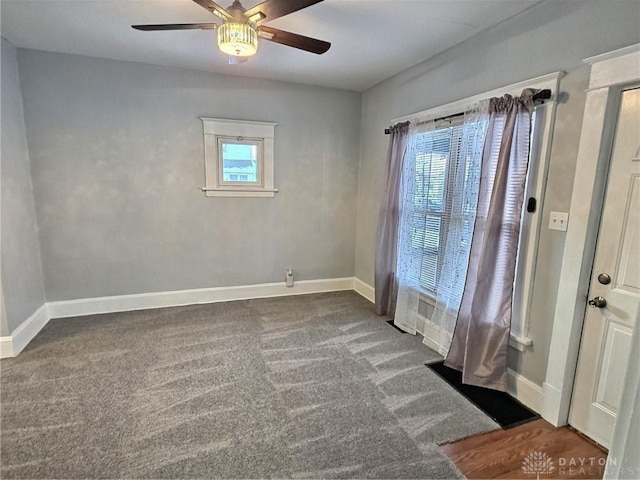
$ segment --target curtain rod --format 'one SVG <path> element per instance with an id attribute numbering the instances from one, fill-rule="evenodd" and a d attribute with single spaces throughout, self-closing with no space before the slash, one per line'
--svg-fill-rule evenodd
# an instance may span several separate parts
<path id="1" fill-rule="evenodd" d="M 552 93 L 550 89 L 543 89 L 533 95 L 532 100 L 538 104 L 542 104 L 546 100 L 550 99 Z M 436 118 L 432 121 L 435 122 L 455 118 L 465 115 L 465 111 L 453 114 Z M 390 134 L 390 129 L 388 127 L 384 132 L 386 135 Z M 428 122 L 418 122 L 417 125 L 421 125 Z"/>

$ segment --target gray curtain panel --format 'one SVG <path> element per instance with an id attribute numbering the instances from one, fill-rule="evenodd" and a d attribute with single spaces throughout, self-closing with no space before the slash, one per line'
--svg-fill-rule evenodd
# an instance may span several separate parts
<path id="1" fill-rule="evenodd" d="M 399 220 L 399 207 L 403 161 L 406 149 L 409 127 L 409 122 L 404 122 L 391 127 L 386 163 L 386 169 L 377 226 L 377 238 L 375 265 L 375 310 L 378 315 L 393 314 L 397 295 L 396 275 L 397 243 Z"/>
<path id="2" fill-rule="evenodd" d="M 446 358 L 446 365 L 462 371 L 463 383 L 507 391 L 507 353 L 511 320 L 514 277 L 526 177 L 529 159 L 531 120 L 534 104 L 532 97 L 537 91 L 527 88 L 520 97 L 505 96 L 491 99 L 489 109 L 490 116 L 483 154 L 479 196 L 466 281 L 452 343 Z"/>

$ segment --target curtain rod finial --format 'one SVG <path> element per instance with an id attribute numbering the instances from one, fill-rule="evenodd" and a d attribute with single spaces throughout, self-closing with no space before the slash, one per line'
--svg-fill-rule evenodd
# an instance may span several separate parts
<path id="1" fill-rule="evenodd" d="M 533 100 L 536 101 L 543 102 L 544 100 L 548 100 L 551 98 L 552 92 L 550 89 L 544 89 L 539 91 L 534 95 L 533 96 Z"/>

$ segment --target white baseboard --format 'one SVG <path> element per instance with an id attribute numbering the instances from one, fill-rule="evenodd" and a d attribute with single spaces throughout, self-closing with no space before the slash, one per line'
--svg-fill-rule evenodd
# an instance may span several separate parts
<path id="1" fill-rule="evenodd" d="M 508 393 L 530 409 L 537 413 L 541 413 L 543 408 L 544 400 L 544 392 L 542 387 L 515 371 L 508 369 Z"/>
<path id="2" fill-rule="evenodd" d="M 221 287 L 125 295 L 52 302 L 48 303 L 50 318 L 61 318 L 127 311 L 211 303 L 259 298 L 264 298 L 348 290 L 352 290 L 354 285 L 353 277 L 346 278 L 297 281 L 293 287 L 287 287 L 283 282 L 241 286 Z"/>
<path id="3" fill-rule="evenodd" d="M 542 387 L 515 371 L 508 369 L 508 393 L 530 409 L 538 413 L 542 412 L 544 400 L 544 392 Z M 417 330 L 424 336 L 426 345 L 438 352 L 440 342 L 439 327 L 428 319 L 418 314 L 417 323 Z"/>
<path id="4" fill-rule="evenodd" d="M 375 291 L 373 287 L 361 280 L 354 276 L 353 283 L 353 289 L 359 294 L 370 301 L 371 303 L 375 303 Z"/>
<path id="5" fill-rule="evenodd" d="M 0 358 L 14 357 L 20 353 L 27 345 L 44 327 L 50 319 L 46 302 L 26 320 L 12 332 L 10 336 L 0 337 Z"/>
<path id="6" fill-rule="evenodd" d="M 13 340 L 11 336 L 4 336 L 0 338 L 0 359 L 5 358 L 13 357 L 15 356 L 13 348 Z"/>
<path id="7" fill-rule="evenodd" d="M 14 357 L 19 354 L 52 318 L 61 318 L 147 309 L 222 302 L 227 301 L 286 296 L 350 290 L 354 290 L 354 277 L 298 281 L 292 287 L 286 287 L 285 282 L 242 286 L 222 287 L 114 296 L 50 302 L 43 305 L 8 336 L 0 337 L 0 358 Z"/>

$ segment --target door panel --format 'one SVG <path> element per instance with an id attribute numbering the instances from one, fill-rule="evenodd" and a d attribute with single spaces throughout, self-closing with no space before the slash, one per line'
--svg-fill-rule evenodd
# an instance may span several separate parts
<path id="1" fill-rule="evenodd" d="M 621 240 L 619 249 L 621 253 L 620 260 L 616 266 L 617 276 L 616 274 L 617 287 L 630 293 L 637 296 L 640 291 L 640 249 L 638 249 L 640 242 L 638 215 L 637 206 L 640 205 L 640 176 L 637 175 L 632 177 L 627 214 L 623 221 L 625 228 Z M 640 163 L 640 159 L 636 158 L 632 162 Z"/>
<path id="2" fill-rule="evenodd" d="M 590 287 L 589 298 L 602 297 L 607 300 L 606 306 L 587 308 L 584 324 L 569 421 L 576 428 L 606 447 L 610 445 L 631 345 L 631 337 L 640 300 L 640 87 L 622 92 L 608 179 Z M 609 275 L 610 282 L 598 280 L 598 276 L 605 273 Z"/>
<path id="3" fill-rule="evenodd" d="M 607 321 L 605 336 L 603 344 L 603 356 L 598 369 L 600 373 L 597 383 L 596 390 L 596 394 L 593 400 L 594 403 L 614 414 L 617 412 L 623 387 L 623 376 L 619 374 L 618 369 L 620 365 L 624 365 L 630 353 L 631 338 L 632 330 L 625 325 L 612 321 Z"/>

